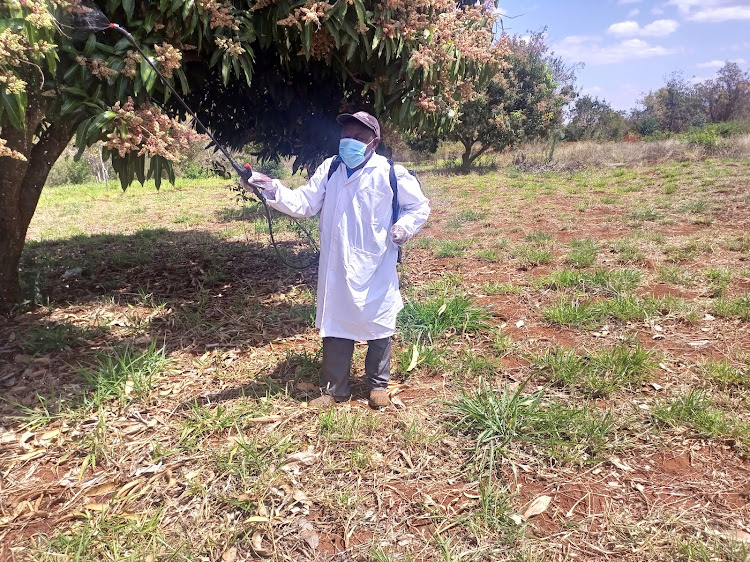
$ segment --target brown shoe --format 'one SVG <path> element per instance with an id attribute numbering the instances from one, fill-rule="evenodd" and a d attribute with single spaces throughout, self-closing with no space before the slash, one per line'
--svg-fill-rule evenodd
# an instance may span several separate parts
<path id="1" fill-rule="evenodd" d="M 371 408 L 376 409 L 383 408 L 391 405 L 391 401 L 389 396 L 387 390 L 381 389 L 375 389 L 370 391 L 369 398 L 369 404 Z"/>

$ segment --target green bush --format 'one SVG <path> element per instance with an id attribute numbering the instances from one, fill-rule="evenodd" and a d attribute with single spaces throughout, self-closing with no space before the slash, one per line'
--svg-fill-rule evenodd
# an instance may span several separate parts
<path id="1" fill-rule="evenodd" d="M 709 150 L 715 149 L 717 147 L 720 137 L 715 131 L 708 127 L 703 129 L 691 131 L 685 134 L 685 139 L 689 145 L 696 146 Z"/>
<path id="2" fill-rule="evenodd" d="M 90 181 L 94 178 L 90 164 L 83 158 L 76 162 L 72 157 L 64 157 L 57 161 L 50 172 L 47 180 L 46 185 L 54 187 L 55 186 L 67 184 L 81 184 Z"/>

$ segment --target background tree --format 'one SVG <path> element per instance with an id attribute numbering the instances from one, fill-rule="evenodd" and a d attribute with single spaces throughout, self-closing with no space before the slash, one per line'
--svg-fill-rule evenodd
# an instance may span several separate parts
<path id="1" fill-rule="evenodd" d="M 695 87 L 688 82 L 682 73 L 674 72 L 667 79 L 666 85 L 653 92 L 646 94 L 638 103 L 643 106 L 642 110 L 634 112 L 633 117 L 637 123 L 648 120 L 652 123 L 655 119 L 659 124 L 659 130 L 677 133 L 685 131 L 691 127 L 703 125 L 706 121 Z"/>
<path id="2" fill-rule="evenodd" d="M 710 79 L 698 84 L 696 88 L 696 94 L 708 121 L 713 123 L 724 122 L 750 117 L 750 73 L 743 71 L 736 62 L 726 62 L 722 68 L 718 71 L 715 79 Z"/>
<path id="3" fill-rule="evenodd" d="M 547 55 L 547 49 L 541 31 L 526 39 L 517 36 L 506 38 L 509 50 L 500 69 L 486 87 L 477 92 L 467 91 L 467 99 L 460 105 L 455 125 L 447 137 L 451 140 L 458 141 L 463 145 L 462 168 L 467 170 L 476 159 L 490 149 L 499 150 L 548 134 L 561 120 L 562 109 L 573 94 L 571 86 L 559 88 Z"/>
<path id="4" fill-rule="evenodd" d="M 347 0 L 294 2 L 287 0 L 159 0 L 103 0 L 95 4 L 109 20 L 128 28 L 137 42 L 190 99 L 201 118 L 221 140 L 236 148 L 253 142 L 261 158 L 296 157 L 295 166 L 311 166 L 330 153 L 335 137 L 335 114 L 350 106 L 366 107 L 388 116 L 398 126 L 446 128 L 464 85 L 488 81 L 503 47 L 493 42 L 494 12 L 490 8 L 452 0 L 377 1 Z M 181 124 L 184 116 L 152 70 L 123 37 L 110 30 L 95 34 L 74 24 L 97 15 L 79 0 L 6 0 L 0 4 L 0 224 L 0 308 L 7 308 L 19 298 L 18 265 L 26 234 L 48 172 L 75 132 L 79 150 L 100 140 L 123 185 L 153 177 L 158 185 L 164 172 L 173 180 L 172 165 L 179 151 L 196 138 L 192 131 Z"/>
<path id="5" fill-rule="evenodd" d="M 565 127 L 565 138 L 573 141 L 582 140 L 611 140 L 620 139 L 627 132 L 628 124 L 624 114 L 615 110 L 604 100 L 586 95 L 576 98 L 569 115 L 569 120 Z"/>

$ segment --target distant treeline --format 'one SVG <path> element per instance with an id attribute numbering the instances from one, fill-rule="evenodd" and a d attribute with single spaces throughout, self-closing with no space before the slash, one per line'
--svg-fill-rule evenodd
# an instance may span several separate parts
<path id="1" fill-rule="evenodd" d="M 718 72 L 716 78 L 697 83 L 688 82 L 682 73 L 674 73 L 668 77 L 664 86 L 643 96 L 638 102 L 639 107 L 628 112 L 615 110 L 605 101 L 586 95 L 577 98 L 570 109 L 564 129 L 566 140 L 587 140 L 591 139 L 612 140 L 623 139 L 627 134 L 651 137 L 667 136 L 674 133 L 682 133 L 701 128 L 713 123 L 722 123 L 720 134 L 731 134 L 735 132 L 749 132 L 741 125 L 729 125 L 728 123 L 750 120 L 750 73 L 743 71 L 735 62 L 727 62 Z"/>

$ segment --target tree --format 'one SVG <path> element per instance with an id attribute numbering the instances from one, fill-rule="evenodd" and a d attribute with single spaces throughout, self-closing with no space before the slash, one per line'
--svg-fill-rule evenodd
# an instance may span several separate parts
<path id="1" fill-rule="evenodd" d="M 705 116 L 701 109 L 699 100 L 694 87 L 684 77 L 683 73 L 675 72 L 668 77 L 666 85 L 654 92 L 649 92 L 638 102 L 645 108 L 641 111 L 635 113 L 636 117 L 640 122 L 650 117 L 658 121 L 660 130 L 678 133 L 686 130 L 693 126 L 698 126 L 705 123 Z"/>
<path id="2" fill-rule="evenodd" d="M 612 140 L 621 138 L 627 130 L 627 124 L 624 114 L 615 110 L 605 101 L 585 95 L 576 99 L 575 103 L 570 113 L 570 117 L 565 129 L 566 138 L 573 141 L 582 140 L 601 139 Z"/>
<path id="3" fill-rule="evenodd" d="M 723 67 L 719 70 L 715 79 L 710 79 L 698 84 L 696 88 L 697 95 L 709 122 L 724 122 L 750 116 L 750 73 L 742 71 L 738 64 L 734 62 L 726 62 Z"/>
<path id="4" fill-rule="evenodd" d="M 174 181 L 172 165 L 180 148 L 188 144 L 196 135 L 182 123 L 185 116 L 161 81 L 125 38 L 106 28 L 109 20 L 131 31 L 137 42 L 194 103 L 200 118 L 221 140 L 236 148 L 253 142 L 264 159 L 295 155 L 295 166 L 310 166 L 327 154 L 332 143 L 336 112 L 355 104 L 388 116 L 396 125 L 447 128 L 462 84 L 488 81 L 502 48 L 493 44 L 493 9 L 455 0 L 344 0 L 299 2 L 288 0 L 158 0 L 105 0 L 89 5 L 83 0 L 5 0 L 0 6 L 0 228 L 0 309 L 7 309 L 19 298 L 18 265 L 29 224 L 49 170 L 75 132 L 78 149 L 101 140 L 124 189 L 133 181 L 154 178 L 158 186 L 164 172 Z"/>
<path id="5" fill-rule="evenodd" d="M 505 37 L 509 51 L 499 70 L 485 88 L 473 93 L 460 106 L 455 125 L 447 138 L 460 142 L 464 147 L 462 158 L 462 169 L 468 169 L 474 161 L 488 150 L 500 150 L 549 133 L 561 120 L 562 108 L 572 95 L 572 88 L 568 86 L 558 88 L 547 53 L 542 33 L 536 33 L 528 39 L 517 37 Z"/>

